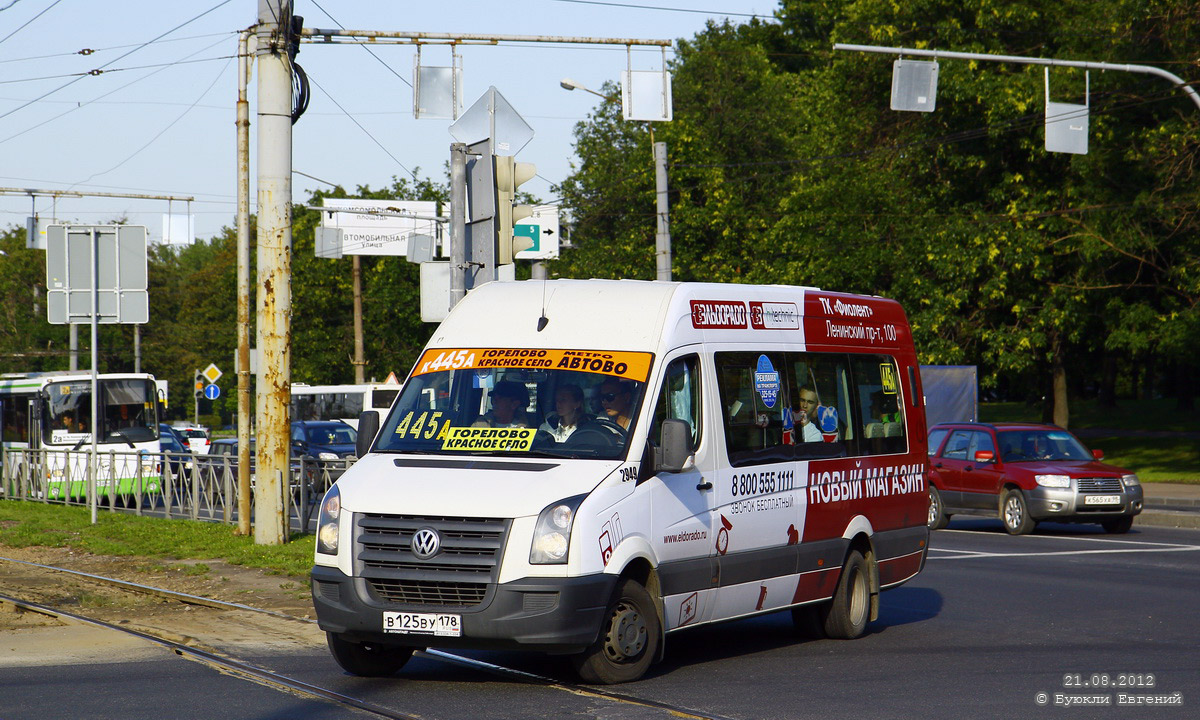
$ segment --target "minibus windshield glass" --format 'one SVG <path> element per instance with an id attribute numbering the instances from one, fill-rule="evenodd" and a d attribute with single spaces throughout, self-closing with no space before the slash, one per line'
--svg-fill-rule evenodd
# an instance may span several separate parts
<path id="1" fill-rule="evenodd" d="M 374 451 L 465 456 L 504 456 L 624 459 L 643 397 L 652 359 L 650 352 L 507 348 L 427 349 L 381 429 Z"/>

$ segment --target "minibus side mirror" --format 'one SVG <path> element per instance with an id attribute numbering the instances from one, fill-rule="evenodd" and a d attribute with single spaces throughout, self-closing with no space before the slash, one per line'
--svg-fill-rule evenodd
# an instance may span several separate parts
<path id="1" fill-rule="evenodd" d="M 691 427 L 686 421 L 678 419 L 668 419 L 663 421 L 662 427 L 661 444 L 655 454 L 655 465 L 657 471 L 674 473 L 682 471 L 688 463 L 693 453 Z"/>
<path id="2" fill-rule="evenodd" d="M 379 412 L 374 410 L 368 410 L 361 413 L 359 420 L 359 426 L 356 441 L 356 456 L 360 458 L 366 455 L 370 448 L 378 432 L 380 424 Z"/>

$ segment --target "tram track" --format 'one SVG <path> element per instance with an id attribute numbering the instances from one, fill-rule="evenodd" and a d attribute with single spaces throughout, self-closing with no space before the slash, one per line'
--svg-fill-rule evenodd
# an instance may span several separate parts
<path id="1" fill-rule="evenodd" d="M 86 624 L 133 636 L 165 648 L 184 658 L 205 664 L 218 670 L 287 693 L 315 698 L 384 718 L 432 720 L 428 714 L 415 715 L 350 696 L 238 659 L 225 652 L 207 646 L 205 639 L 142 627 L 132 627 L 125 622 L 111 622 L 77 612 L 0 593 L 0 604 L 66 621 Z M 572 694 L 577 696 L 662 711 L 672 717 L 702 720 L 730 720 L 725 717 L 629 694 L 564 682 L 548 677 L 434 649 L 416 652 L 418 657 L 469 669 L 506 680 Z M 312 627 L 317 623 L 313 620 L 244 604 L 219 600 L 61 567 L 0 556 L 0 563 L 10 563 L 46 572 L 58 573 L 75 581 L 168 601 L 225 612 L 248 613 Z"/>

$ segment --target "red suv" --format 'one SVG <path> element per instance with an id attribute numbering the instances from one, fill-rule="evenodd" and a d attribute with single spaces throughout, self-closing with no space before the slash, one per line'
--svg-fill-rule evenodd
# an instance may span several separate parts
<path id="1" fill-rule="evenodd" d="M 1120 468 L 1102 463 L 1103 451 L 1088 451 L 1072 434 L 1054 425 L 1011 423 L 966 423 L 941 423 L 929 429 L 930 493 L 929 525 L 932 530 L 944 527 L 953 513 L 999 515 L 1008 533 L 1016 535 L 1030 533 L 1039 521 L 1099 523 L 1110 533 L 1127 533 L 1143 504 L 1143 492 L 1136 475 Z"/>

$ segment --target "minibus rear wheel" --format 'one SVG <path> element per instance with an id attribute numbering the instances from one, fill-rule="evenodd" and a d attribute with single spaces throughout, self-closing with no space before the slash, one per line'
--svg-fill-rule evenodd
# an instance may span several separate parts
<path id="1" fill-rule="evenodd" d="M 613 684 L 633 681 L 641 678 L 657 656 L 661 635 L 661 626 L 653 600 L 644 587 L 635 580 L 625 578 L 619 581 L 612 600 L 608 607 L 598 639 L 587 650 L 572 659 L 578 675 L 586 682 L 600 684 Z"/>
<path id="2" fill-rule="evenodd" d="M 375 643 L 359 643 L 345 640 L 337 633 L 327 632 L 327 643 L 334 658 L 344 670 L 354 675 L 366 677 L 390 677 L 403 667 L 413 653 L 413 648 L 383 645 Z"/>
<path id="3" fill-rule="evenodd" d="M 852 550 L 847 557 L 832 601 L 822 607 L 824 618 L 824 628 L 828 637 L 839 639 L 854 639 L 864 634 L 870 617 L 871 607 L 870 576 L 865 558 L 858 550 Z"/>

